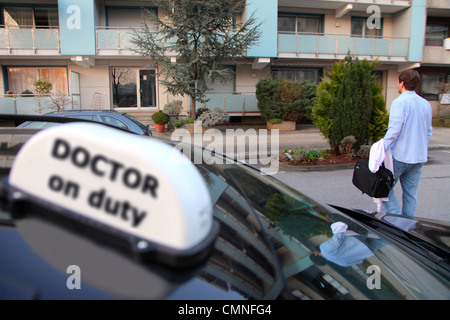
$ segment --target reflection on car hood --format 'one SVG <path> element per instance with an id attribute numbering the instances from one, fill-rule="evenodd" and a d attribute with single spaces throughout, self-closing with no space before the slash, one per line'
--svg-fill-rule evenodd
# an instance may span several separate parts
<path id="1" fill-rule="evenodd" d="M 417 217 L 409 217 L 400 215 L 388 214 L 384 212 L 369 211 L 356 209 L 352 210 L 336 206 L 332 206 L 337 209 L 351 215 L 359 220 L 373 224 L 369 218 L 374 219 L 374 221 L 380 221 L 384 222 L 386 227 L 392 226 L 389 230 L 394 233 L 396 228 L 409 234 L 417 237 L 424 241 L 417 243 L 425 249 L 432 251 L 436 250 L 431 246 L 435 246 L 450 255 L 450 224 L 449 222 Z"/>

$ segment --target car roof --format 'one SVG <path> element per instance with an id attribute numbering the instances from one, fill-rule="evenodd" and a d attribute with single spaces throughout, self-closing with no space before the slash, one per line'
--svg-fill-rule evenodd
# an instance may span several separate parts
<path id="1" fill-rule="evenodd" d="M 46 115 L 55 114 L 78 113 L 118 113 L 118 112 L 114 110 L 104 109 L 105 110 L 99 109 L 75 109 L 73 110 L 63 110 L 46 113 Z"/>

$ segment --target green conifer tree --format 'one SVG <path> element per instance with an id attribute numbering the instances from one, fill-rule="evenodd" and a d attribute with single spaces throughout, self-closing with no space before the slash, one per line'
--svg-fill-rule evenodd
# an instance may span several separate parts
<path id="1" fill-rule="evenodd" d="M 158 66 L 158 74 L 162 76 L 160 81 L 171 94 L 191 97 L 191 117 L 195 117 L 195 101 L 203 101 L 208 87 L 207 80 L 213 81 L 227 82 L 228 66 L 236 63 L 237 59 L 243 57 L 247 48 L 256 43 L 261 36 L 253 16 L 240 23 L 236 22 L 236 17 L 240 15 L 245 8 L 245 0 L 210 0 L 206 1 L 194 0 L 153 0 L 153 4 L 158 7 L 158 15 L 148 10 L 143 9 L 145 19 L 142 30 L 136 30 L 132 41 L 137 47 L 136 51 L 143 56 L 152 59 L 151 66 Z M 176 55 L 176 62 L 171 61 L 170 55 Z"/>
<path id="2" fill-rule="evenodd" d="M 330 146 L 335 153 L 339 153 L 339 144 L 346 136 L 354 136 L 356 140 L 356 148 L 372 140 L 380 139 L 384 134 L 387 127 L 388 117 L 385 105 L 384 99 L 381 95 L 381 88 L 376 82 L 376 77 L 374 73 L 377 61 L 369 62 L 365 60 L 354 59 L 349 55 L 343 60 L 339 61 L 332 66 L 332 72 L 326 72 L 326 76 L 330 79 L 328 82 L 324 80 L 320 83 L 316 97 L 316 102 L 313 108 L 312 115 L 313 121 L 325 137 L 329 140 Z"/>

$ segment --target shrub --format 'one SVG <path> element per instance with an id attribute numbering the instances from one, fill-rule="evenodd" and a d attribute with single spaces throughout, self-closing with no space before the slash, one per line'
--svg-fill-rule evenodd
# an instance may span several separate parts
<path id="1" fill-rule="evenodd" d="M 294 82 L 286 80 L 275 80 L 270 78 L 266 78 L 258 81 L 256 88 L 256 94 L 258 102 L 258 108 L 261 114 L 262 118 L 269 122 L 272 119 L 281 119 L 285 121 L 296 121 L 302 117 L 310 119 L 311 115 L 311 112 L 316 94 L 317 88 L 315 84 L 304 81 Z"/>
<path id="2" fill-rule="evenodd" d="M 256 95 L 258 102 L 258 108 L 261 114 L 261 116 L 264 120 L 268 121 L 275 118 L 282 119 L 283 113 L 280 106 L 278 99 L 279 90 L 278 85 L 278 81 L 267 77 L 267 78 L 259 80 L 256 86 Z"/>
<path id="3" fill-rule="evenodd" d="M 29 97 L 34 93 L 27 89 L 21 92 L 23 98 L 24 97 Z"/>
<path id="4" fill-rule="evenodd" d="M 374 139 L 378 140 L 385 135 L 389 117 L 387 113 L 384 99 L 381 94 L 382 89 L 375 80 L 374 70 L 377 62 L 355 60 L 349 55 L 343 60 L 336 62 L 332 67 L 332 71 L 325 74 L 330 80 L 321 82 L 318 89 L 314 106 L 312 110 L 312 120 L 316 126 L 329 141 L 331 147 L 337 155 L 341 141 L 348 136 L 354 136 L 356 140 L 355 150 Z"/>
<path id="5" fill-rule="evenodd" d="M 155 124 L 164 124 L 168 123 L 170 119 L 168 114 L 165 113 L 161 110 L 160 110 L 152 115 L 152 120 L 153 120 Z"/>
<path id="6" fill-rule="evenodd" d="M 200 107 L 202 108 L 198 108 L 196 112 L 196 119 L 197 119 L 204 113 L 210 112 L 211 110 L 209 108 L 205 107 Z"/>
<path id="7" fill-rule="evenodd" d="M 309 119 L 310 117 L 317 89 L 315 84 L 306 81 L 292 82 L 287 80 L 283 80 L 278 82 L 279 88 L 279 99 L 283 115 L 282 118 L 285 121 L 295 121 L 303 117 Z"/>
<path id="8" fill-rule="evenodd" d="M 306 163 L 313 162 L 319 159 L 323 158 L 326 151 L 323 151 L 311 149 L 296 148 L 291 150 L 286 150 L 284 151 L 284 155 L 295 164 L 298 163 Z"/>
<path id="9" fill-rule="evenodd" d="M 370 153 L 371 145 L 362 145 L 357 152 L 356 156 L 363 158 L 369 158 Z"/>
<path id="10" fill-rule="evenodd" d="M 201 121 L 203 126 L 207 127 L 211 127 L 220 124 L 227 123 L 229 120 L 229 115 L 224 111 L 218 108 L 216 108 L 212 110 L 212 111 L 204 113 L 198 118 L 197 119 Z"/>
<path id="11" fill-rule="evenodd" d="M 189 118 L 187 119 L 183 119 L 175 120 L 172 124 L 175 128 L 179 128 L 183 127 L 184 124 L 194 124 L 195 120 L 193 118 Z"/>
<path id="12" fill-rule="evenodd" d="M 274 124 L 278 124 L 284 122 L 282 121 L 284 120 L 280 119 L 274 118 L 276 119 L 272 119 L 268 120 L 269 123 Z"/>
<path id="13" fill-rule="evenodd" d="M 174 101 L 167 103 L 163 108 L 163 112 L 175 118 L 176 119 L 178 119 L 180 114 L 182 110 L 182 101 L 180 100 L 174 100 Z"/>
<path id="14" fill-rule="evenodd" d="M 181 120 L 177 120 L 173 121 L 172 125 L 173 125 L 174 128 L 180 128 L 184 125 L 184 121 L 180 119 Z"/>
<path id="15" fill-rule="evenodd" d="M 349 158 L 351 158 L 355 155 L 354 148 L 357 141 L 356 140 L 354 136 L 347 136 L 340 142 L 339 147 L 339 153 Z"/>
<path id="16" fill-rule="evenodd" d="M 34 82 L 35 90 L 37 94 L 50 94 L 52 89 L 52 85 L 51 83 L 47 81 L 38 80 Z"/>

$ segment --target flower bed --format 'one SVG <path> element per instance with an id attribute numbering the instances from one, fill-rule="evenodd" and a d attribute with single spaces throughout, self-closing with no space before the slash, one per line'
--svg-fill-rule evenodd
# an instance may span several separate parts
<path id="1" fill-rule="evenodd" d="M 298 166 L 310 166 L 342 164 L 353 164 L 362 157 L 350 157 L 343 155 L 336 155 L 332 153 L 330 149 L 322 150 L 313 150 L 298 148 L 300 149 L 285 150 L 279 153 L 279 162 L 287 165 Z"/>

